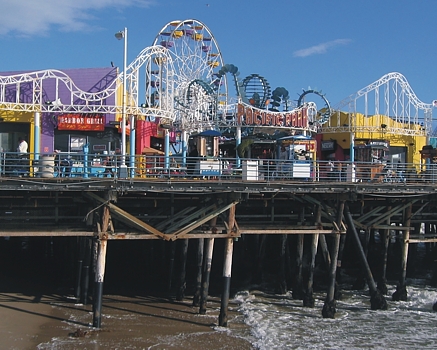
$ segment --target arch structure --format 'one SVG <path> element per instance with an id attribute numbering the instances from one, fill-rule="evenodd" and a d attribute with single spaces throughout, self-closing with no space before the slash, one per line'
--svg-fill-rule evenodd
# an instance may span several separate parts
<path id="1" fill-rule="evenodd" d="M 401 73 L 393 72 L 385 75 L 378 80 L 345 99 L 334 109 L 330 119 L 323 126 L 323 133 L 351 132 L 380 133 L 382 127 L 385 134 L 413 136 L 428 136 L 432 131 L 432 118 L 433 104 L 427 104 L 419 100 L 406 79 Z M 347 118 L 341 115 L 347 113 Z"/>
<path id="2" fill-rule="evenodd" d="M 96 92 L 82 91 L 67 74 L 58 70 L 45 70 L 6 76 L 0 76 L 0 109 L 5 110 L 27 112 L 92 113 L 105 113 L 109 114 L 122 113 L 122 107 L 119 103 L 108 104 L 108 101 L 122 101 L 123 91 L 123 74 L 126 74 L 126 88 L 127 100 L 126 113 L 138 116 L 157 116 L 163 118 L 173 118 L 173 62 L 168 50 L 160 46 L 153 46 L 144 49 L 127 68 L 127 72 L 121 72 L 115 77 L 107 77 L 110 81 L 102 83 L 103 89 L 95 88 Z M 145 66 L 145 95 L 140 104 L 139 100 L 140 80 L 140 69 Z M 160 79 L 161 83 L 166 88 L 153 91 L 147 88 L 157 75 Z M 45 86 L 56 86 L 55 98 L 50 100 L 45 94 Z M 68 91 L 68 98 L 66 97 L 65 91 Z M 63 98 L 61 99 L 61 90 Z"/>

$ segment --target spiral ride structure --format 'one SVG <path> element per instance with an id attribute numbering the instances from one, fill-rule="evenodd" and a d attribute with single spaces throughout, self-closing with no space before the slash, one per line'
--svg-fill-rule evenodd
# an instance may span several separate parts
<path id="1" fill-rule="evenodd" d="M 323 93 L 314 89 L 309 88 L 308 90 L 303 90 L 302 94 L 300 94 L 297 103 L 298 107 L 302 107 L 306 102 L 308 107 L 307 111 L 308 115 L 308 121 L 313 125 L 319 126 L 324 124 L 329 121 L 329 119 L 332 113 L 331 107 L 329 102 Z M 322 108 L 318 108 L 316 103 L 313 101 L 305 101 L 308 99 L 308 95 L 316 95 L 319 100 L 321 100 Z"/>
<path id="2" fill-rule="evenodd" d="M 213 35 L 206 25 L 199 21 L 192 19 L 187 20 L 170 22 L 161 29 L 155 38 L 154 45 L 160 45 L 168 50 L 173 57 L 174 71 L 174 117 L 173 125 L 178 128 L 189 133 L 196 132 L 211 128 L 217 128 L 218 123 L 224 117 L 220 114 L 227 102 L 227 89 L 226 76 L 216 74 L 223 65 L 223 61 L 220 49 Z"/>

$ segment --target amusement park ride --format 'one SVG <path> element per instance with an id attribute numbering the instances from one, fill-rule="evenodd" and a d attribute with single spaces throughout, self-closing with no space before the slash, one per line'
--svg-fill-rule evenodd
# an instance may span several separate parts
<path id="1" fill-rule="evenodd" d="M 115 120 L 120 120 L 120 115 L 125 113 L 131 120 L 130 130 L 131 140 L 135 138 L 135 121 L 146 121 L 158 124 L 163 131 L 165 142 L 164 153 L 168 157 L 169 151 L 169 131 L 176 131 L 181 134 L 180 142 L 182 155 L 186 157 L 189 137 L 208 130 L 215 130 L 218 135 L 226 135 L 235 140 L 233 145 L 238 146 L 244 138 L 256 139 L 260 136 L 272 140 L 293 136 L 301 135 L 313 140 L 332 140 L 339 134 L 350 135 L 337 141 L 344 148 L 354 149 L 357 135 L 367 132 L 367 139 L 384 136 L 427 137 L 431 132 L 432 104 L 425 104 L 417 98 L 404 77 L 398 73 L 391 73 L 346 99 L 336 109 L 332 108 L 324 94 L 314 89 L 303 90 L 296 101 L 292 101 L 287 90 L 281 86 L 272 90 L 266 79 L 258 74 L 252 74 L 242 79 L 236 66 L 224 62 L 218 43 L 207 26 L 198 20 L 191 19 L 182 21 L 173 21 L 165 25 L 157 34 L 152 45 L 141 51 L 132 63 L 126 66 L 126 71 L 119 73 L 110 85 L 97 92 L 82 91 L 67 74 L 58 70 L 47 70 L 11 75 L 0 76 L 0 106 L 2 114 L 30 112 L 34 114 L 34 138 L 33 142 L 35 153 L 40 153 L 40 115 L 50 114 L 115 115 Z M 49 101 L 45 95 L 46 84 L 56 84 L 56 97 Z M 60 89 L 69 91 L 69 98 L 60 98 Z M 126 96 L 126 104 L 120 105 L 121 96 Z M 354 161 L 354 152 L 349 150 L 349 159 Z M 323 154 L 318 146 L 317 159 Z M 381 134 L 381 125 L 386 126 Z M 230 92 L 232 84 L 235 94 Z M 110 125 L 107 119 L 106 126 Z"/>

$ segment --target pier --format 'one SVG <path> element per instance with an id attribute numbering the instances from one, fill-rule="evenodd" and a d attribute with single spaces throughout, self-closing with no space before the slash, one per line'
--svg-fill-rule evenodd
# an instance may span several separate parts
<path id="1" fill-rule="evenodd" d="M 0 237 L 76 237 L 71 252 L 75 254 L 76 273 L 75 298 L 85 303 L 90 299 L 93 304 L 93 326 L 100 329 L 104 288 L 106 257 L 112 255 L 110 241 L 146 240 L 166 245 L 165 257 L 148 249 L 150 269 L 156 269 L 164 273 L 159 279 L 166 280 L 167 290 L 177 290 L 176 297 L 181 301 L 185 294 L 187 274 L 196 276 L 193 305 L 199 306 L 199 313 L 205 313 L 212 264 L 217 260 L 222 264 L 222 300 L 219 325 L 227 326 L 227 309 L 231 286 L 258 282 L 266 283 L 276 294 L 292 290 L 294 298 L 303 300 L 303 306 L 314 307 L 312 296 L 316 270 L 322 265 L 327 283 L 325 306 L 322 311 L 323 317 L 334 317 L 337 288 L 336 280 L 344 267 L 344 261 L 354 256 L 353 263 L 359 263 L 359 273 L 357 277 L 368 284 L 372 309 L 385 309 L 387 305 L 385 301 L 388 252 L 395 239 L 401 250 L 397 268 L 398 286 L 392 300 L 406 300 L 408 296 L 406 280 L 410 244 L 427 243 L 431 248 L 437 240 L 435 227 L 437 186 L 434 182 L 412 177 L 405 182 L 336 181 L 329 178 L 297 179 L 273 179 L 243 180 L 240 175 L 229 177 L 169 176 L 123 178 L 113 177 L 0 177 Z M 197 271 L 188 271 L 187 254 L 189 244 L 196 244 Z M 379 237 L 379 256 L 369 255 L 369 239 L 375 235 Z M 213 248 L 218 241 L 223 252 Z M 231 271 L 237 271 L 237 278 L 233 280 Z M 91 289 L 94 296 L 87 295 Z"/>

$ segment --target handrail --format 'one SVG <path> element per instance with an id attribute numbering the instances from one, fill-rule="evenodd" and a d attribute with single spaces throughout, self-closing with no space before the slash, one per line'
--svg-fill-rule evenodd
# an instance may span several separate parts
<path id="1" fill-rule="evenodd" d="M 399 163 L 395 164 L 387 163 L 356 162 L 352 163 L 347 161 L 324 161 L 307 159 L 291 160 L 265 159 L 252 159 L 248 158 L 240 159 L 241 166 L 237 167 L 237 162 L 235 158 L 211 157 L 188 157 L 184 162 L 181 156 L 169 156 L 169 162 L 165 161 L 165 155 L 135 155 L 134 170 L 127 172 L 129 178 L 141 179 L 204 180 L 217 180 L 275 182 L 305 181 L 320 182 L 343 182 L 354 183 L 358 182 L 379 183 L 437 183 L 437 164 L 427 163 Z M 0 177 L 64 178 L 118 178 L 121 161 L 121 156 L 116 154 L 111 155 L 75 153 L 36 154 L 32 153 L 22 154 L 15 152 L 0 152 Z"/>

